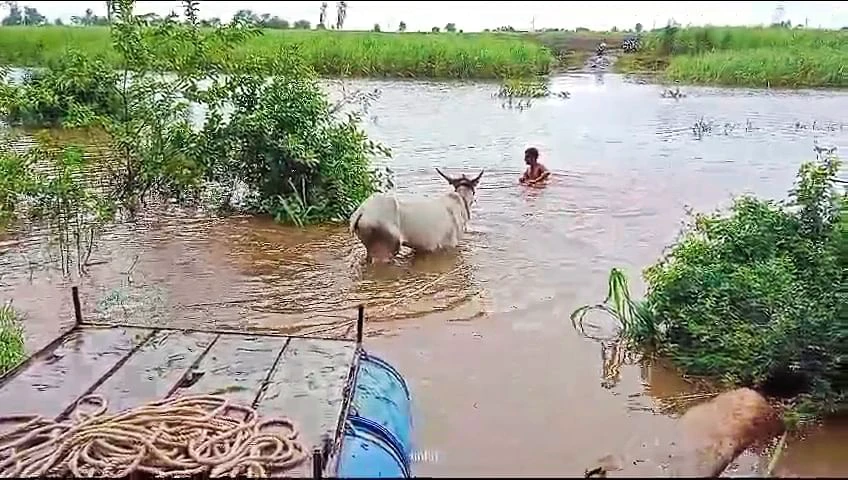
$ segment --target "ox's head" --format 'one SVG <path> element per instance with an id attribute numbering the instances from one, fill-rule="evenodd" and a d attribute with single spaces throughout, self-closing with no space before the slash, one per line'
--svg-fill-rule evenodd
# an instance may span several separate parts
<path id="1" fill-rule="evenodd" d="M 456 193 L 462 197 L 467 207 L 470 207 L 474 202 L 476 188 L 484 172 L 483 170 L 473 179 L 467 177 L 463 174 L 461 177 L 453 178 L 446 175 L 437 168 L 436 169 L 437 173 L 441 176 L 454 188 Z"/>

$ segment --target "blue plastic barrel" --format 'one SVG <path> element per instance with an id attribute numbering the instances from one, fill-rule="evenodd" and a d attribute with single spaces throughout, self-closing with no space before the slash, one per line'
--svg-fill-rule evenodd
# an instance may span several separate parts
<path id="1" fill-rule="evenodd" d="M 341 453 L 336 475 L 341 478 L 410 478 L 409 465 L 405 460 L 400 447 L 393 439 L 386 429 L 377 423 L 361 417 L 351 416 L 346 424 Z"/>
<path id="2" fill-rule="evenodd" d="M 393 442 L 399 445 L 404 461 L 409 464 L 412 452 L 411 432 L 412 428 L 411 398 L 407 385 L 401 374 L 386 362 L 371 354 L 363 353 L 361 357 L 351 409 L 352 415 L 364 418 L 376 423 L 385 429 L 392 438 Z"/>

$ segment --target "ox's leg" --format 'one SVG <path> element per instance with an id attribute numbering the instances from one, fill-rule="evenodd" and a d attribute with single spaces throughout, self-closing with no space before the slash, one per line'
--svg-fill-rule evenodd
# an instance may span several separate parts
<path id="1" fill-rule="evenodd" d="M 367 256 L 371 263 L 389 263 L 399 252 L 401 244 L 401 240 L 393 235 L 389 232 L 381 229 L 375 232 L 366 244 Z"/>

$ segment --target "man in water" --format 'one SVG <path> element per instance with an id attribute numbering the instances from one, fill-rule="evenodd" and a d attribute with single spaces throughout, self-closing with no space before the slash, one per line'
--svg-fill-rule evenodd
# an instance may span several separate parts
<path id="1" fill-rule="evenodd" d="M 525 150 L 524 162 L 528 166 L 524 173 L 519 180 L 519 183 L 527 185 L 536 185 L 543 182 L 549 178 L 550 172 L 544 165 L 538 162 L 539 152 L 535 147 L 530 147 Z"/>

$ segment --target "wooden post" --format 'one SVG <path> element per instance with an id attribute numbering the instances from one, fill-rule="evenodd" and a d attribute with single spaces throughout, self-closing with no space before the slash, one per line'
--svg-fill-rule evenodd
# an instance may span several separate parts
<path id="1" fill-rule="evenodd" d="M 356 341 L 358 346 L 362 346 L 361 345 L 363 341 L 364 325 L 364 305 L 360 304 L 358 308 L 357 328 L 356 335 Z"/>
<path id="2" fill-rule="evenodd" d="M 79 291 L 77 286 L 72 286 L 72 296 L 74 309 L 75 319 L 75 327 L 80 326 L 83 321 L 81 308 L 81 304 L 79 296 Z"/>
<path id="3" fill-rule="evenodd" d="M 312 454 L 313 474 L 313 479 L 319 479 L 323 478 L 323 463 L 322 452 L 320 447 L 315 447 Z"/>

